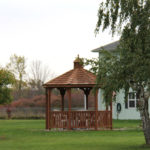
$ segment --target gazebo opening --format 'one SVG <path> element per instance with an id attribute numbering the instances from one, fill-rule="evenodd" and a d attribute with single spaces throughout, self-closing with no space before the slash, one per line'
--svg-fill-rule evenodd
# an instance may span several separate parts
<path id="1" fill-rule="evenodd" d="M 75 59 L 74 64 L 74 68 L 71 70 L 67 72 L 44 84 L 44 86 L 46 89 L 46 129 L 49 130 L 52 128 L 59 128 L 71 130 L 72 129 L 92 129 L 96 130 L 101 129 L 112 129 L 112 103 L 110 103 L 110 107 L 107 107 L 106 110 L 102 110 L 104 111 L 98 109 L 98 90 L 97 88 L 93 96 L 93 98 L 90 94 L 92 90 L 96 85 L 96 76 L 92 73 L 84 69 L 82 64 L 82 60 L 78 57 Z M 58 109 L 53 109 L 51 105 L 51 93 L 54 88 L 58 88 L 60 95 L 60 108 Z M 81 100 L 80 104 L 84 104 L 83 105 L 79 107 L 75 107 L 78 102 L 78 100 Z M 76 92 L 81 93 L 77 96 L 74 96 L 75 91 Z M 92 104 L 90 108 L 90 105 L 91 99 L 93 99 Z M 73 105 L 74 103 L 74 107 L 72 107 Z"/>
<path id="2" fill-rule="evenodd" d="M 72 105 L 71 110 L 78 111 L 83 110 L 81 111 L 88 110 L 94 110 L 95 106 L 94 108 L 94 93 L 92 92 L 93 91 L 89 92 L 88 99 L 88 104 L 86 100 L 86 95 L 85 95 L 83 90 L 79 88 L 72 88 L 71 91 L 71 100 Z M 61 111 L 63 106 L 63 110 L 66 111 L 68 110 L 68 97 L 66 93 L 64 96 L 64 103 L 62 107 L 62 103 L 60 89 L 59 89 L 56 88 L 52 90 L 52 93 L 54 93 L 54 90 L 56 94 L 57 92 L 57 98 L 54 102 L 52 97 L 51 102 L 51 110 L 57 111 Z"/>

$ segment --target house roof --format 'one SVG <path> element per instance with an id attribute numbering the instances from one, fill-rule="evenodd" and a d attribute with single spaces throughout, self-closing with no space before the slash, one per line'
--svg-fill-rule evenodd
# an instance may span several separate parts
<path id="1" fill-rule="evenodd" d="M 113 42 L 109 44 L 102 46 L 92 50 L 92 52 L 100 52 L 102 50 L 114 51 L 117 47 L 119 45 L 119 41 L 114 41 L 116 42 Z"/>
<path id="2" fill-rule="evenodd" d="M 78 88 L 83 87 L 94 87 L 96 82 L 96 75 L 95 75 L 87 70 L 84 69 L 80 58 L 78 56 L 74 62 L 74 69 L 71 70 L 59 76 L 54 79 L 49 81 L 42 86 L 47 87 L 51 87 L 55 88 L 56 86 L 56 88 L 63 87 L 80 87 Z"/>

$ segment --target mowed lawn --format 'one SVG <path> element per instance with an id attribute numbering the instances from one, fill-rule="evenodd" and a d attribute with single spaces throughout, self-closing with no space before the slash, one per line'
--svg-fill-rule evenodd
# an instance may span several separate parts
<path id="1" fill-rule="evenodd" d="M 140 121 L 114 121 L 114 126 L 115 130 L 111 131 L 52 131 L 48 132 L 44 130 L 45 126 L 45 121 L 43 120 L 0 120 L 0 150 L 139 150 L 150 149 L 150 147 L 147 147 L 143 144 L 145 144 L 143 133 L 139 127 L 140 125 Z"/>

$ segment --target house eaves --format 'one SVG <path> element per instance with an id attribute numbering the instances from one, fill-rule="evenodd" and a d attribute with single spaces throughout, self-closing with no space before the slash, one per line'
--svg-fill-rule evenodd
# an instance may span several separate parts
<path id="1" fill-rule="evenodd" d="M 102 46 L 92 50 L 92 52 L 99 52 L 103 50 L 112 51 L 114 51 L 116 49 L 120 42 L 118 41 L 114 41 L 116 42 L 113 42 L 109 44 Z"/>

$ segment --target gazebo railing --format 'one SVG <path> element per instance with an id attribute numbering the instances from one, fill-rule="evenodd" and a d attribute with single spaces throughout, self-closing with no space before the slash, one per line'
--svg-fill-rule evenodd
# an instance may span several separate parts
<path id="1" fill-rule="evenodd" d="M 64 111 L 52 111 L 50 115 L 50 120 L 51 128 L 61 128 L 68 129 L 69 125 L 69 121 L 70 119 L 70 123 L 71 129 L 81 128 L 82 129 L 94 129 L 97 122 L 97 125 L 98 129 L 102 129 L 111 128 L 112 126 L 111 121 L 112 123 L 111 116 L 111 111 L 98 111 L 97 114 L 97 121 L 96 118 L 96 111 L 70 111 L 72 112 Z"/>

